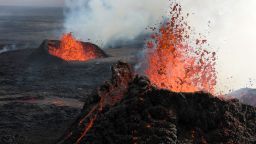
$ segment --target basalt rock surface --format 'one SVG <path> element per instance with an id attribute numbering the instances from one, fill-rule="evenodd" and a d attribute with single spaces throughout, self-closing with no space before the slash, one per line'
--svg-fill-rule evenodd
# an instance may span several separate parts
<path id="1" fill-rule="evenodd" d="M 85 102 L 93 91 L 107 79 L 111 79 L 111 72 L 110 67 L 117 62 L 118 59 L 127 59 L 131 64 L 133 53 L 135 53 L 139 50 L 134 49 L 132 54 L 130 48 L 125 51 L 121 51 L 118 49 L 113 49 L 106 52 L 110 55 L 114 55 L 116 57 L 112 57 L 96 59 L 86 62 L 66 62 L 56 57 L 50 56 L 43 44 L 40 47 L 35 49 L 31 48 L 13 51 L 9 51 L 0 54 L 0 144 L 50 144 L 55 143 L 65 130 L 69 128 L 72 123 L 76 120 Z M 121 54 L 121 57 L 117 57 Z"/>
<path id="2" fill-rule="evenodd" d="M 45 67 L 40 71 L 39 66 L 37 67 L 38 71 L 30 71 L 28 66 L 27 59 L 31 53 L 33 53 L 34 49 L 26 49 L 8 52 L 0 54 L 0 144 L 48 144 L 56 141 L 56 137 L 60 137 L 63 133 L 63 129 L 67 129 L 70 124 L 72 123 L 80 112 L 81 107 L 75 107 L 68 105 L 62 105 L 61 103 L 65 101 L 69 103 L 74 100 L 77 104 L 74 106 L 84 103 L 72 98 L 66 100 L 57 96 L 59 95 L 67 94 L 73 96 L 75 96 L 70 89 L 64 92 L 59 91 L 61 88 L 56 85 L 53 78 L 51 80 L 46 78 L 43 73 L 49 71 L 53 74 L 55 70 L 50 67 Z M 66 88 L 71 87 L 68 84 Z M 43 83 L 47 84 L 45 87 Z"/>
<path id="3" fill-rule="evenodd" d="M 122 143 L 155 144 L 172 144 L 176 143 L 180 144 L 189 143 L 204 144 L 209 143 L 238 144 L 245 143 L 252 144 L 256 143 L 256 108 L 254 107 L 242 104 L 236 100 L 222 100 L 207 93 L 200 92 L 190 93 L 177 93 L 157 88 L 151 84 L 148 78 L 140 76 L 134 76 L 128 64 L 123 63 L 119 63 L 112 68 L 113 73 L 112 80 L 103 85 L 98 91 L 87 100 L 79 117 L 66 133 L 57 143 L 60 144 L 69 144 L 71 143 L 84 144 L 88 143 L 93 144 L 118 144 Z M 117 95 L 123 94 L 119 99 L 113 102 L 107 102 L 106 99 L 115 99 Z M 121 89 L 116 93 L 117 89 Z"/>

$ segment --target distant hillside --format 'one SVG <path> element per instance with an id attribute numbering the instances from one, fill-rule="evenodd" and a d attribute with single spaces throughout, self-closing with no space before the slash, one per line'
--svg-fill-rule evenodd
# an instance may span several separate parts
<path id="1" fill-rule="evenodd" d="M 256 106 L 256 89 L 245 88 L 241 89 L 240 89 L 229 94 L 227 95 L 230 96 L 234 97 L 238 99 L 243 103 L 248 104 L 254 106 Z"/>
<path id="2" fill-rule="evenodd" d="M 23 47 L 30 47 L 37 48 L 43 40 L 48 38 L 53 39 L 58 39 L 62 32 L 63 26 L 64 17 L 63 12 L 63 8 L 52 8 L 42 7 L 38 8 L 32 7 L 26 7 L 4 6 L 0 6 L 0 48 L 1 48 L 7 45 L 14 45 L 18 47 L 18 48 Z"/>

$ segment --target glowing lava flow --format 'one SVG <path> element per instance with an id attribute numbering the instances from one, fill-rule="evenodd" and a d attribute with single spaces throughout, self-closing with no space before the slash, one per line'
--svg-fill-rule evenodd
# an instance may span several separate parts
<path id="1" fill-rule="evenodd" d="M 180 5 L 176 4 L 172 7 L 171 15 L 171 19 L 167 22 L 163 24 L 158 32 L 152 35 L 152 40 L 147 43 L 147 54 L 148 68 L 146 69 L 146 73 L 152 82 L 159 87 L 171 90 L 177 92 L 193 92 L 201 90 L 213 93 L 216 82 L 216 78 L 215 63 L 216 57 L 214 52 L 209 52 L 201 47 L 208 41 L 196 39 L 194 44 L 197 48 L 196 49 L 189 45 L 190 37 L 189 33 L 190 27 L 184 20 L 185 17 L 183 17 L 181 12 L 182 10 Z"/>
<path id="2" fill-rule="evenodd" d="M 94 124 L 97 120 L 97 118 L 101 113 L 103 109 L 107 106 L 113 106 L 119 102 L 123 99 L 125 93 L 127 93 L 129 84 L 133 79 L 134 76 L 133 71 L 130 65 L 125 63 L 119 62 L 116 65 L 112 66 L 112 76 L 111 81 L 104 82 L 106 83 L 98 89 L 97 93 L 100 99 L 98 103 L 93 106 L 91 110 L 85 115 L 80 118 L 77 127 L 84 127 L 78 132 L 80 133 L 79 137 L 76 137 L 76 141 L 73 143 L 77 144 L 81 144 L 81 143 L 86 136 L 90 130 L 94 125 Z M 65 139 L 66 140 L 70 138 L 75 132 L 71 131 L 69 131 Z"/>
<path id="3" fill-rule="evenodd" d="M 50 54 L 60 58 L 66 61 L 88 61 L 88 60 L 96 58 L 97 56 L 94 51 L 89 50 L 89 48 L 86 52 L 86 50 L 81 42 L 77 41 L 72 35 L 71 33 L 67 33 L 69 34 L 64 34 L 61 39 L 60 45 L 58 48 L 49 46 L 49 52 Z"/>

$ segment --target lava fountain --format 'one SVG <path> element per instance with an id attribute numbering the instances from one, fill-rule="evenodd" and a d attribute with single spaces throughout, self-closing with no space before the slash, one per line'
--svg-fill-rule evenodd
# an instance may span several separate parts
<path id="1" fill-rule="evenodd" d="M 88 43 L 84 43 L 79 41 L 75 39 L 71 33 L 67 33 L 69 34 L 64 34 L 61 38 L 60 44 L 56 47 L 56 46 L 49 45 L 49 53 L 54 56 L 58 57 L 66 61 L 87 61 L 93 59 L 95 59 L 100 57 L 104 57 L 107 55 L 95 45 Z"/>
<path id="2" fill-rule="evenodd" d="M 157 86 L 161 88 L 168 89 L 177 92 L 187 92 L 204 91 L 214 93 L 214 89 L 216 85 L 216 73 L 215 66 L 216 56 L 215 52 L 211 52 L 203 47 L 207 44 L 207 40 L 201 38 L 195 39 L 190 36 L 191 28 L 184 19 L 190 15 L 182 16 L 182 9 L 180 5 L 174 4 L 170 13 L 170 18 L 164 23 L 160 27 L 159 31 L 155 32 L 156 28 L 151 28 L 154 32 L 151 37 L 152 39 L 147 42 L 147 68 L 145 72 L 153 83 Z M 194 40 L 194 44 L 190 43 Z"/>

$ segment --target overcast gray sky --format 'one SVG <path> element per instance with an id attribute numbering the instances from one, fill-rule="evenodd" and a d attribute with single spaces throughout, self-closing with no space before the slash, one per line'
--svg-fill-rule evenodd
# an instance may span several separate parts
<path id="1" fill-rule="evenodd" d="M 64 0 L 0 0 L 0 5 L 4 5 L 19 6 L 63 6 L 64 4 Z"/>

